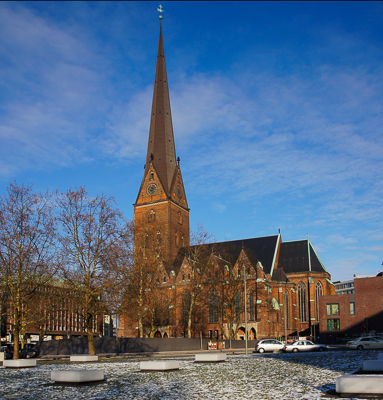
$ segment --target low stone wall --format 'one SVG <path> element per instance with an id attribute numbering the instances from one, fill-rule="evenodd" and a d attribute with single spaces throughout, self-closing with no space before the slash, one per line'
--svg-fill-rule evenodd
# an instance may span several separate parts
<path id="1" fill-rule="evenodd" d="M 170 351 L 196 351 L 201 349 L 201 339 L 171 338 L 121 338 L 95 337 L 95 346 L 97 354 L 113 353 L 117 354 L 130 353 L 148 353 Z M 88 343 L 86 337 L 69 339 L 55 340 L 39 342 L 36 346 L 41 356 L 52 355 L 75 355 L 88 354 Z M 245 341 L 241 340 L 231 340 L 232 349 L 245 349 Z M 252 340 L 248 342 L 248 348 L 250 352 L 254 350 L 256 341 Z M 209 339 L 202 339 L 202 349 L 207 351 Z M 229 348 L 229 340 L 219 340 L 218 343 L 225 342 L 225 349 Z M 213 344 L 218 341 L 212 340 Z"/>

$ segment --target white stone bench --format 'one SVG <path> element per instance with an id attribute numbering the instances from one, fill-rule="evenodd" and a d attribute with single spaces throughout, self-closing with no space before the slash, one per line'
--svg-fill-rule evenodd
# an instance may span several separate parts
<path id="1" fill-rule="evenodd" d="M 378 353 L 378 359 L 383 359 L 383 353 Z"/>
<path id="2" fill-rule="evenodd" d="M 98 361 L 98 356 L 86 355 L 74 355 L 70 356 L 70 361 L 73 362 L 91 362 Z"/>
<path id="3" fill-rule="evenodd" d="M 104 370 L 56 370 L 51 372 L 51 380 L 56 382 L 71 383 L 81 383 L 99 381 L 104 380 Z"/>
<path id="4" fill-rule="evenodd" d="M 349 374 L 336 378 L 336 392 L 344 394 L 383 394 L 383 375 L 367 375 Z"/>
<path id="5" fill-rule="evenodd" d="M 195 355 L 195 361 L 198 362 L 222 362 L 226 361 L 226 353 L 201 353 Z"/>
<path id="6" fill-rule="evenodd" d="M 35 359 L 19 359 L 15 360 L 11 359 L 13 360 L 4 360 L 3 362 L 3 366 L 7 368 L 24 368 L 35 367 L 37 364 Z"/>
<path id="7" fill-rule="evenodd" d="M 383 359 L 379 359 L 377 360 L 367 360 L 363 361 L 363 371 L 372 371 L 383 372 Z"/>
<path id="8" fill-rule="evenodd" d="M 140 362 L 140 370 L 143 371 L 159 371 L 178 370 L 179 368 L 179 361 L 144 361 Z"/>

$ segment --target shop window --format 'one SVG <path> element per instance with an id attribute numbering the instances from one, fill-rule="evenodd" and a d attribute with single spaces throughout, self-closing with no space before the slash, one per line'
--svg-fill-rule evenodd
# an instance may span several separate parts
<path id="1" fill-rule="evenodd" d="M 340 328 L 340 319 L 328 319 L 327 322 L 327 329 L 328 331 L 333 330 L 339 330 Z"/>
<path id="2" fill-rule="evenodd" d="M 327 304 L 327 315 L 330 316 L 336 315 L 340 315 L 339 306 L 339 304 Z"/>

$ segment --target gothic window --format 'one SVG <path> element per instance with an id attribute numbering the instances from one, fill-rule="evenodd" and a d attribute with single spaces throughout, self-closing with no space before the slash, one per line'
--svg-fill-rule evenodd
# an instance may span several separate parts
<path id="1" fill-rule="evenodd" d="M 183 220 L 182 222 L 182 216 L 180 210 L 178 213 L 178 220 L 179 224 L 182 224 Z"/>
<path id="2" fill-rule="evenodd" d="M 289 326 L 289 300 L 288 293 L 289 292 L 285 291 L 284 298 L 285 316 L 285 321 L 286 327 L 288 330 Z"/>
<path id="3" fill-rule="evenodd" d="M 182 243 L 182 247 L 184 247 L 184 237 L 182 234 L 181 239 Z"/>
<path id="4" fill-rule="evenodd" d="M 298 297 L 299 311 L 299 315 L 301 323 L 307 322 L 307 302 L 306 289 L 306 285 L 302 282 L 300 282 L 298 286 Z"/>
<path id="5" fill-rule="evenodd" d="M 191 296 L 189 291 L 188 290 L 184 290 L 182 297 L 182 323 L 183 325 L 187 325 L 188 323 L 189 313 L 191 301 Z"/>
<path id="6" fill-rule="evenodd" d="M 323 295 L 323 288 L 321 282 L 318 282 L 316 285 L 315 291 L 316 307 L 316 320 L 319 321 L 319 297 Z"/>
<path id="7" fill-rule="evenodd" d="M 155 218 L 155 211 L 153 210 L 151 210 L 149 214 L 149 222 L 154 222 Z"/>
<path id="8" fill-rule="evenodd" d="M 240 319 L 240 297 L 238 291 L 235 295 L 235 320 L 237 323 Z"/>
<path id="9" fill-rule="evenodd" d="M 152 171 L 150 174 L 150 180 L 154 180 L 154 174 Z"/>
<path id="10" fill-rule="evenodd" d="M 165 307 L 164 320 L 164 324 L 167 325 L 169 324 L 169 301 L 167 296 L 165 299 Z"/>
<path id="11" fill-rule="evenodd" d="M 254 293 L 251 289 L 249 296 L 249 300 L 250 314 L 250 320 L 253 321 L 254 321 L 255 317 L 254 300 Z"/>
<path id="12" fill-rule="evenodd" d="M 175 244 L 178 248 L 179 244 L 179 239 L 177 231 L 175 234 Z"/>
<path id="13" fill-rule="evenodd" d="M 161 243 L 161 232 L 159 231 L 157 231 L 157 245 L 160 245 Z"/>
<path id="14" fill-rule="evenodd" d="M 209 323 L 217 323 L 218 321 L 218 298 L 217 293 L 215 289 L 212 289 L 209 294 Z"/>

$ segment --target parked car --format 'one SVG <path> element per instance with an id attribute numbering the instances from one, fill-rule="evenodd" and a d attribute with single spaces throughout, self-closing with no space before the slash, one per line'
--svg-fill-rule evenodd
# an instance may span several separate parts
<path id="1" fill-rule="evenodd" d="M 4 353 L 4 359 L 10 359 L 14 356 L 13 355 L 7 346 L 1 346 L 0 351 Z"/>
<path id="2" fill-rule="evenodd" d="M 28 358 L 26 359 L 38 357 L 39 354 L 37 350 L 32 348 L 25 348 L 19 350 L 19 358 Z"/>
<path id="3" fill-rule="evenodd" d="M 372 337 L 360 337 L 356 339 L 351 341 L 347 341 L 346 347 L 352 349 L 362 350 L 367 349 L 382 349 L 383 347 L 383 340 L 378 340 Z"/>
<path id="4" fill-rule="evenodd" d="M 308 340 L 300 340 L 296 341 L 292 344 L 285 344 L 282 350 L 285 352 L 296 352 L 315 351 L 322 351 L 327 350 L 327 346 L 320 344 L 315 344 L 312 342 Z"/>
<path id="5" fill-rule="evenodd" d="M 263 353 L 269 351 L 273 352 L 274 351 L 281 351 L 284 345 L 283 343 L 275 339 L 264 339 L 259 341 L 256 345 L 255 350 L 256 352 Z"/>

